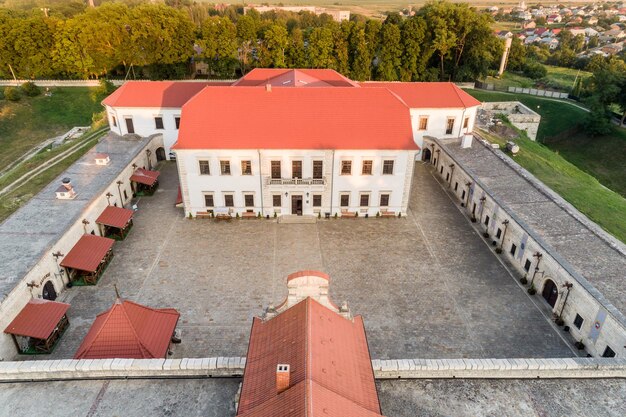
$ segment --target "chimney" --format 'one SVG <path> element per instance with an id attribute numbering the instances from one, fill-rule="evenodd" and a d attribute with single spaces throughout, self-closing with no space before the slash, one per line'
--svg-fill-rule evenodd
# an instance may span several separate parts
<path id="1" fill-rule="evenodd" d="M 272 90 L 272 85 L 269 83 L 268 82 L 265 86 L 265 88 L 267 92 L 271 92 Z"/>
<path id="2" fill-rule="evenodd" d="M 95 161 L 96 165 L 108 165 L 110 161 L 110 158 L 108 154 L 100 153 L 99 153 L 95 155 Z"/>
<path id="3" fill-rule="evenodd" d="M 279 394 L 288 389 L 290 385 L 290 364 L 278 364 L 276 372 L 276 385 L 277 393 Z"/>
<path id="4" fill-rule="evenodd" d="M 76 193 L 73 188 L 70 178 L 67 177 L 62 179 L 62 184 L 56 191 L 56 199 L 72 199 L 76 197 Z"/>
<path id="5" fill-rule="evenodd" d="M 470 148 L 472 144 L 473 136 L 472 134 L 466 134 L 462 137 L 461 148 Z"/>
<path id="6" fill-rule="evenodd" d="M 71 179 L 67 177 L 66 177 L 62 179 L 62 184 L 65 189 L 69 191 L 70 191 L 74 188 L 73 187 L 71 183 Z"/>

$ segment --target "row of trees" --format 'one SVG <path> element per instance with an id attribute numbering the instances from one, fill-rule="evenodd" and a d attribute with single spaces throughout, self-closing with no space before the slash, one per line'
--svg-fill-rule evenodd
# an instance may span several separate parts
<path id="1" fill-rule="evenodd" d="M 503 48 L 501 41 L 494 37 L 490 26 L 492 17 L 477 12 L 465 4 L 454 4 L 438 1 L 426 5 L 413 17 L 404 20 L 397 14 L 389 15 L 384 22 L 356 16 L 349 22 L 336 23 L 327 15 L 317 16 L 310 13 L 267 13 L 260 15 L 254 11 L 244 15 L 233 6 L 220 11 L 186 3 L 128 5 L 121 3 L 108 3 L 74 13 L 58 14 L 40 11 L 22 12 L 0 9 L 0 78 L 37 78 L 55 77 L 72 78 L 92 78 L 113 75 L 124 75 L 133 67 L 154 78 L 183 77 L 188 74 L 190 61 L 201 60 L 207 62 L 213 76 L 221 78 L 235 77 L 255 67 L 295 67 L 332 68 L 356 80 L 372 79 L 413 81 L 432 80 L 473 80 L 484 76 L 497 65 Z"/>

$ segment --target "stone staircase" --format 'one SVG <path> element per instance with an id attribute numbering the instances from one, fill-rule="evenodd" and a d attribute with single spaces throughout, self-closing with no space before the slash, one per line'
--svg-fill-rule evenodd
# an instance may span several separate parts
<path id="1" fill-rule="evenodd" d="M 278 218 L 278 223 L 291 224 L 313 224 L 317 222 L 317 217 L 313 215 L 304 215 L 300 216 L 296 215 L 283 215 Z"/>

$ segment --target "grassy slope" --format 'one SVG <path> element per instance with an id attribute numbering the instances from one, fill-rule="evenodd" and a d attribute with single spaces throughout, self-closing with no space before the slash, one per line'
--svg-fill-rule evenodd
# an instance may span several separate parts
<path id="1" fill-rule="evenodd" d="M 0 100 L 0 141 L 3 151 L 0 155 L 0 166 L 4 166 L 22 155 L 39 143 L 47 139 L 64 133 L 75 126 L 89 126 L 92 122 L 92 113 L 102 111 L 100 103 L 103 97 L 94 97 L 93 89 L 76 87 L 68 88 L 52 88 L 52 97 L 46 97 L 42 95 L 34 98 L 23 97 L 21 101 L 15 103 L 4 100 Z"/>
<path id="2" fill-rule="evenodd" d="M 556 88 L 564 92 L 570 92 L 574 85 L 577 76 L 584 79 L 592 75 L 591 73 L 568 68 L 549 66 L 545 66 L 549 73 L 544 79 L 538 80 L 534 80 L 525 76 L 509 72 L 505 72 L 501 78 L 487 77 L 486 82 L 497 86 L 503 88 L 510 86 L 528 88 L 544 88 L 543 83 L 548 83 L 552 88 Z"/>

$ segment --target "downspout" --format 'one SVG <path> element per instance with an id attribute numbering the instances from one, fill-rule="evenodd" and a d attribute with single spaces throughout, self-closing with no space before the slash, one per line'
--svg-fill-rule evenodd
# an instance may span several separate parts
<path id="1" fill-rule="evenodd" d="M 459 133 L 459 137 L 461 137 L 463 132 L 462 132 L 464 127 L 465 119 L 465 115 L 467 108 L 464 108 L 460 125 Z M 469 127 L 469 121 L 468 123 L 468 129 Z"/>
<path id="2" fill-rule="evenodd" d="M 261 157 L 260 148 L 256 151 L 258 152 L 259 172 L 259 180 L 260 190 L 261 210 L 261 214 L 263 218 L 265 216 L 264 211 L 263 189 L 263 185 L 262 187 L 263 181 L 262 172 Z"/>
<path id="3" fill-rule="evenodd" d="M 335 150 L 332 150 L 332 157 L 331 178 L 331 186 L 330 207 L 330 215 L 333 216 L 333 204 L 334 184 L 334 176 L 335 156 Z"/>

